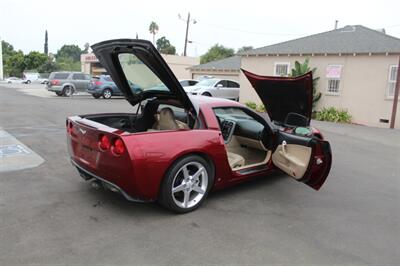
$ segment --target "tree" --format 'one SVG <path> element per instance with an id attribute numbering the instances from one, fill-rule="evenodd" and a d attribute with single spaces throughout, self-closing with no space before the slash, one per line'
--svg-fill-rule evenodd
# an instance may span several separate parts
<path id="1" fill-rule="evenodd" d="M 80 71 L 81 69 L 81 63 L 78 61 L 74 61 L 72 57 L 59 57 L 57 60 L 57 65 L 59 69 L 59 70 L 66 71 Z"/>
<path id="2" fill-rule="evenodd" d="M 25 69 L 30 70 L 36 70 L 40 67 L 45 64 L 48 59 L 48 57 L 46 54 L 35 51 L 33 51 L 28 54 L 24 56 L 25 65 Z"/>
<path id="3" fill-rule="evenodd" d="M 320 100 L 322 94 L 316 90 L 317 81 L 318 81 L 320 77 L 315 77 L 315 73 L 317 69 L 315 67 L 311 69 L 309 65 L 309 58 L 306 58 L 303 64 L 297 61 L 295 61 L 295 68 L 292 69 L 291 72 L 290 76 L 295 77 L 303 75 L 311 71 L 313 75 L 313 99 L 312 106 L 314 110 L 316 103 L 316 102 Z"/>
<path id="4" fill-rule="evenodd" d="M 9 43 L 3 40 L 1 42 L 2 47 L 3 59 L 3 66 L 7 65 L 6 64 L 7 59 L 11 56 L 16 53 L 13 46 Z"/>
<path id="5" fill-rule="evenodd" d="M 172 45 L 171 45 L 169 40 L 164 36 L 163 36 L 156 41 L 156 45 L 157 49 L 160 53 L 167 54 L 176 54 L 176 48 Z"/>
<path id="6" fill-rule="evenodd" d="M 153 46 L 155 43 L 155 36 L 159 30 L 159 26 L 155 23 L 157 22 L 152 21 L 149 27 L 149 31 L 153 36 Z"/>
<path id="7" fill-rule="evenodd" d="M 239 48 L 237 52 L 239 54 L 253 49 L 253 46 L 244 46 L 240 48 Z"/>
<path id="8" fill-rule="evenodd" d="M 233 56 L 234 54 L 234 49 L 225 47 L 222 45 L 216 44 L 210 48 L 205 54 L 201 56 L 200 61 L 201 64 L 207 63 L 208 62 L 222 59 Z"/>
<path id="9" fill-rule="evenodd" d="M 37 68 L 37 71 L 40 73 L 50 73 L 59 70 L 59 68 L 58 64 L 54 62 L 50 56 L 49 56 L 44 64 L 43 64 Z"/>
<path id="10" fill-rule="evenodd" d="M 47 55 L 48 55 L 48 33 L 46 29 L 45 33 L 45 37 L 44 50 L 44 54 Z"/>
<path id="11" fill-rule="evenodd" d="M 80 61 L 80 56 L 82 53 L 82 51 L 78 45 L 63 45 L 57 52 L 56 57 L 57 61 L 60 58 L 72 58 L 73 61 Z"/>
<path id="12" fill-rule="evenodd" d="M 26 68 L 24 55 L 22 51 L 17 51 L 19 52 L 15 52 L 7 58 L 7 59 L 4 66 L 4 73 L 8 76 L 12 76 L 21 77 L 22 73 L 25 69 Z"/>
<path id="13" fill-rule="evenodd" d="M 81 52 L 85 54 L 89 53 L 90 44 L 87 42 L 84 44 L 84 50 Z"/>

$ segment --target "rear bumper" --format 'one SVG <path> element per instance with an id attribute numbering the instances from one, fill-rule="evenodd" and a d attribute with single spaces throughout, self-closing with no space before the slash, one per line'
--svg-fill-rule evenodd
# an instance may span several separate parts
<path id="1" fill-rule="evenodd" d="M 98 87 L 90 88 L 90 87 L 86 89 L 86 92 L 90 94 L 100 94 L 98 95 L 102 94 L 102 89 L 100 88 L 96 88 Z"/>
<path id="2" fill-rule="evenodd" d="M 125 197 L 128 201 L 135 202 L 150 202 L 150 201 L 137 198 L 131 196 L 117 185 L 103 178 L 96 175 L 85 169 L 79 165 L 72 159 L 71 158 L 71 163 L 76 167 L 80 175 L 84 180 L 88 181 L 94 179 L 101 182 L 105 188 L 107 188 L 112 191 L 120 194 Z"/>
<path id="3" fill-rule="evenodd" d="M 52 87 L 47 87 L 47 90 L 53 92 L 62 92 L 63 88 L 62 86 L 50 86 Z"/>

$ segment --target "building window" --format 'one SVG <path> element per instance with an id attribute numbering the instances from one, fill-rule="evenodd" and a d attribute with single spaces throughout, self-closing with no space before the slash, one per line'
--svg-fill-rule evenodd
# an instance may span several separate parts
<path id="1" fill-rule="evenodd" d="M 396 84 L 397 76 L 398 66 L 394 65 L 391 65 L 389 68 L 388 89 L 387 87 L 387 97 L 394 97 L 394 93 Z"/>
<path id="2" fill-rule="evenodd" d="M 339 94 L 339 89 L 340 79 L 328 79 L 328 85 L 327 92 L 331 94 Z"/>
<path id="3" fill-rule="evenodd" d="M 326 68 L 327 87 L 326 91 L 329 96 L 329 94 L 334 95 L 339 95 L 340 93 L 340 83 L 341 75 L 342 65 L 328 65 L 327 70 Z"/>
<path id="4" fill-rule="evenodd" d="M 288 76 L 290 67 L 290 63 L 286 62 L 277 62 L 279 63 L 275 63 L 274 71 L 274 75 L 277 76 Z"/>

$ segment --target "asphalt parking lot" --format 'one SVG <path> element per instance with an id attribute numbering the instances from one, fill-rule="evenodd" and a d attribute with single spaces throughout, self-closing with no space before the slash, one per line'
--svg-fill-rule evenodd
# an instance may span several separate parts
<path id="1" fill-rule="evenodd" d="M 213 193 L 201 208 L 194 212 L 184 215 L 175 215 L 154 204 L 140 204 L 128 202 L 114 193 L 93 189 L 81 179 L 68 160 L 65 139 L 65 117 L 70 115 L 103 112 L 129 112 L 133 109 L 124 99 L 96 100 L 86 94 L 70 98 L 58 97 L 48 94 L 38 85 L 0 85 L 0 127 L 40 156 L 45 161 L 37 167 L 14 171 L 0 172 L 0 265 L 37 264 L 87 265 L 98 264 L 166 264 L 171 265 L 210 264 L 337 265 L 400 265 L 400 131 L 348 125 L 314 122 L 330 141 L 333 151 L 333 165 L 329 178 L 319 193 L 283 175 L 262 178 L 224 191 Z"/>

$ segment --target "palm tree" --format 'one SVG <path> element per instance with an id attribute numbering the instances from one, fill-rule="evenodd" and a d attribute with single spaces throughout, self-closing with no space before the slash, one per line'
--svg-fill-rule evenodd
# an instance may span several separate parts
<path id="1" fill-rule="evenodd" d="M 149 31 L 152 35 L 153 33 L 153 44 L 155 44 L 155 36 L 159 30 L 159 26 L 155 23 L 157 22 L 152 21 L 149 27 Z"/>
<path id="2" fill-rule="evenodd" d="M 313 98 L 312 102 L 313 108 L 313 110 L 315 106 L 317 101 L 321 98 L 322 94 L 316 90 L 317 81 L 321 78 L 315 76 L 316 68 L 310 68 L 309 63 L 309 58 L 306 58 L 304 63 L 301 63 L 297 61 L 295 63 L 295 68 L 292 69 L 291 72 L 290 76 L 295 77 L 303 75 L 310 71 L 312 72 L 313 76 Z"/>

